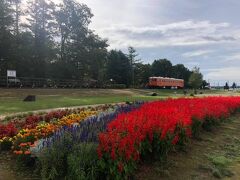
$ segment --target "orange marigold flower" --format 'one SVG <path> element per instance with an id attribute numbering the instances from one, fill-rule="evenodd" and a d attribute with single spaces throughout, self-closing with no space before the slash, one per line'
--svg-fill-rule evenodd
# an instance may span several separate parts
<path id="1" fill-rule="evenodd" d="M 21 151 L 14 151 L 15 154 L 20 155 L 18 154 L 23 154 L 23 151 L 19 150 Z"/>
<path id="2" fill-rule="evenodd" d="M 21 147 L 29 145 L 26 143 L 21 143 L 19 146 Z"/>
<path id="3" fill-rule="evenodd" d="M 31 154 L 31 152 L 29 151 L 25 151 L 24 154 L 27 155 Z"/>

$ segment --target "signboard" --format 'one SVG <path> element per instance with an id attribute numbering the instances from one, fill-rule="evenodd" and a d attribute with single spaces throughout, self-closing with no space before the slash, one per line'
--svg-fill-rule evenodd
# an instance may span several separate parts
<path id="1" fill-rule="evenodd" d="M 7 77 L 16 77 L 16 71 L 14 70 L 7 70 Z"/>

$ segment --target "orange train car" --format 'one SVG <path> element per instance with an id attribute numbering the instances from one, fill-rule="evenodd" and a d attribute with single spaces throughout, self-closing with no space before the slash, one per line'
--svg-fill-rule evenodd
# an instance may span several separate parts
<path id="1" fill-rule="evenodd" d="M 164 77 L 149 77 L 148 87 L 151 88 L 184 88 L 184 81 L 183 79 L 179 79 Z"/>

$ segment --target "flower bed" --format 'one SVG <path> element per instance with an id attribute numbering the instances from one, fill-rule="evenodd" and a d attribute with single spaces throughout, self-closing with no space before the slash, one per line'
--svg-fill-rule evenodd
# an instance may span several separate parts
<path id="1" fill-rule="evenodd" d="M 22 143 L 32 143 L 39 139 L 45 138 L 52 135 L 57 130 L 64 126 L 71 126 L 72 124 L 79 123 L 88 117 L 95 115 L 100 112 L 113 108 L 113 105 L 106 105 L 102 106 L 98 106 L 94 107 L 63 110 L 55 111 L 42 115 L 31 115 L 22 119 L 15 119 L 11 120 L 6 124 L 0 124 L 0 150 L 7 150 L 13 145 L 12 149 L 19 153 L 20 147 L 18 146 Z"/>
<path id="2" fill-rule="evenodd" d="M 4 137 L 11 137 L 17 134 L 20 130 L 25 129 L 30 129 L 34 128 L 41 122 L 50 122 L 50 121 L 63 118 L 65 116 L 72 114 L 77 114 L 80 112 L 87 110 L 104 111 L 112 107 L 112 105 L 101 105 L 103 106 L 90 107 L 86 108 L 66 109 L 53 111 L 46 113 L 42 112 L 38 114 L 31 114 L 22 116 L 20 115 L 10 118 L 12 117 L 4 118 L 6 119 L 1 122 L 7 122 L 5 123 L 0 124 L 0 139 Z"/>
<path id="3" fill-rule="evenodd" d="M 187 139 L 198 133 L 196 133 L 201 127 L 205 127 L 208 130 L 222 119 L 226 119 L 232 113 L 240 107 L 240 97 L 209 97 L 207 98 L 201 98 L 187 99 L 183 98 L 179 99 L 170 99 L 163 101 L 159 101 L 146 103 L 138 109 L 126 114 L 120 114 L 115 120 L 108 124 L 106 132 L 100 133 L 99 138 L 98 154 L 101 162 L 102 171 L 110 178 L 119 179 L 125 178 L 132 173 L 133 173 L 139 160 L 143 160 L 147 158 L 160 158 L 165 156 L 174 145 L 184 145 Z"/>
<path id="4" fill-rule="evenodd" d="M 215 127 L 222 121 L 226 119 L 240 108 L 240 97 L 208 97 L 204 98 L 190 98 L 170 99 L 159 101 L 144 103 L 136 103 L 129 105 L 102 106 L 81 111 L 58 118 L 53 118 L 48 121 L 40 121 L 31 128 L 24 128 L 20 130 L 14 126 L 11 122 L 4 128 L 0 129 L 7 135 L 0 140 L 1 146 L 8 147 L 12 146 L 13 150 L 17 157 L 23 160 L 28 164 L 32 164 L 37 159 L 40 164 L 42 178 L 47 179 L 69 178 L 86 179 L 106 178 L 113 179 L 125 179 L 132 175 L 136 168 L 139 161 L 141 161 L 166 158 L 168 152 L 175 148 L 182 148 L 190 138 L 199 136 L 203 129 L 208 131 Z"/>
<path id="5" fill-rule="evenodd" d="M 98 159 L 97 155 L 96 150 L 98 143 L 98 134 L 106 129 L 108 123 L 112 121 L 116 118 L 118 114 L 126 113 L 140 107 L 142 103 L 135 103 L 131 105 L 118 105 L 113 109 L 101 113 L 95 116 L 90 117 L 86 119 L 79 124 L 66 127 L 66 125 L 57 131 L 52 136 L 48 138 L 42 139 L 36 142 L 35 147 L 31 147 L 31 152 L 32 156 L 37 157 L 41 164 L 41 173 L 43 178 L 47 179 L 53 177 L 56 179 L 63 177 L 67 177 L 69 179 L 94 179 L 100 176 L 101 174 L 98 167 Z"/>

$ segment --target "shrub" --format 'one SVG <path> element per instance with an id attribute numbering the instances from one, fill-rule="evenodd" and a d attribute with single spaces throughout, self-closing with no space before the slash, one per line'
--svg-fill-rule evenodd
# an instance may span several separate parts
<path id="1" fill-rule="evenodd" d="M 50 148 L 44 149 L 38 157 L 38 159 L 40 163 L 41 175 L 43 179 L 57 179 L 62 177 L 66 177 L 67 173 L 67 157 L 70 152 L 71 154 L 72 148 L 72 140 L 70 135 L 69 134 L 65 134 L 64 138 L 63 136 L 60 142 L 57 142 L 52 146 Z"/>
<path id="2" fill-rule="evenodd" d="M 13 138 L 8 138 L 7 137 L 3 138 L 0 142 L 0 151 L 9 151 L 11 148 L 13 144 L 12 139 Z"/>
<path id="3" fill-rule="evenodd" d="M 217 127 L 215 126 L 219 125 L 220 121 L 219 123 L 220 120 L 214 117 L 210 116 L 206 116 L 203 122 L 202 126 L 204 130 L 208 131 L 212 131 L 214 127 Z"/>
<path id="4" fill-rule="evenodd" d="M 106 85 L 106 88 L 121 89 L 127 88 L 126 87 L 126 85 L 124 84 L 108 84 L 110 85 Z"/>
<path id="5" fill-rule="evenodd" d="M 151 96 L 157 96 L 158 94 L 154 92 L 154 93 L 151 94 Z"/>
<path id="6" fill-rule="evenodd" d="M 160 160 L 160 161 L 166 159 L 168 152 L 172 150 L 173 146 L 173 144 L 174 136 L 169 133 L 167 134 L 165 139 L 159 140 L 159 134 L 155 133 L 154 133 L 152 141 L 148 138 L 150 137 L 147 138 L 141 143 L 140 148 L 141 160 L 145 161 Z"/>
<path id="7" fill-rule="evenodd" d="M 67 158 L 67 166 L 68 170 L 67 174 L 67 178 L 73 180 L 90 180 L 97 179 L 99 176 L 98 157 L 96 153 L 97 144 L 93 143 L 81 143 L 79 144 L 74 146 L 73 149 L 72 153 L 69 154 Z"/>
<path id="8" fill-rule="evenodd" d="M 191 125 L 192 133 L 192 137 L 198 139 L 200 137 L 200 133 L 202 128 L 203 122 L 200 120 L 194 117 L 192 119 L 192 127 Z"/>

